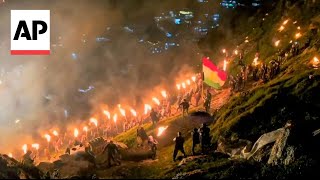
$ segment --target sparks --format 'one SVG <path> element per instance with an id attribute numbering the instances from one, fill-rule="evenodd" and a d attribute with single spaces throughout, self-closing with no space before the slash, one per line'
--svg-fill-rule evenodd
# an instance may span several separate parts
<path id="1" fill-rule="evenodd" d="M 177 89 L 180 90 L 181 86 L 180 84 L 176 84 Z"/>
<path id="2" fill-rule="evenodd" d="M 144 111 L 145 114 L 147 114 L 149 110 L 153 109 L 152 108 L 149 104 L 145 104 Z"/>
<path id="3" fill-rule="evenodd" d="M 225 58 L 224 61 L 223 70 L 226 71 L 227 65 L 227 60 Z"/>
<path id="4" fill-rule="evenodd" d="M 77 138 L 79 134 L 79 132 L 77 128 L 75 128 L 74 131 L 74 137 Z"/>
<path id="5" fill-rule="evenodd" d="M 92 123 L 97 127 L 98 126 L 98 122 L 96 118 L 90 118 L 90 123 Z"/>
<path id="6" fill-rule="evenodd" d="M 160 104 L 159 98 L 158 100 L 156 97 L 153 97 L 152 99 L 157 105 L 161 105 Z"/>
<path id="7" fill-rule="evenodd" d="M 34 144 L 32 144 L 31 147 L 37 149 L 35 150 L 39 150 L 39 147 L 40 145 L 36 143 Z"/>
<path id="8" fill-rule="evenodd" d="M 47 142 L 50 142 L 51 138 L 52 137 L 48 134 L 45 134 L 44 137 L 46 138 Z"/>
<path id="9" fill-rule="evenodd" d="M 117 114 L 114 114 L 113 119 L 116 124 L 117 121 Z"/>
<path id="10" fill-rule="evenodd" d="M 162 135 L 164 131 L 169 127 L 167 126 L 165 127 L 161 126 L 163 127 L 159 127 L 158 130 L 158 134 L 157 135 L 158 137 Z"/>
<path id="11" fill-rule="evenodd" d="M 283 24 L 284 25 L 286 25 L 288 23 L 289 19 L 288 19 L 284 21 Z"/>
<path id="12" fill-rule="evenodd" d="M 162 89 L 161 94 L 165 99 L 167 96 L 167 94 L 165 90 L 163 90 Z"/>
<path id="13" fill-rule="evenodd" d="M 106 118 L 111 119 L 111 115 L 109 111 L 105 110 L 103 110 L 103 113 L 108 117 Z"/>
<path id="14" fill-rule="evenodd" d="M 300 32 L 299 32 L 295 34 L 295 38 L 297 39 L 301 37 L 302 36 Z"/>
<path id="15" fill-rule="evenodd" d="M 280 40 L 278 40 L 275 42 L 275 46 L 278 47 L 280 43 Z"/>
<path id="16" fill-rule="evenodd" d="M 88 127 L 86 125 L 84 128 L 83 126 L 83 131 L 88 132 Z"/>
<path id="17" fill-rule="evenodd" d="M 194 76 L 191 78 L 194 83 L 196 81 L 196 77 Z"/>
<path id="18" fill-rule="evenodd" d="M 54 129 L 53 134 L 54 136 L 58 136 L 58 132 L 55 130 Z"/>
<path id="19" fill-rule="evenodd" d="M 133 109 L 129 110 L 131 111 L 132 115 L 136 117 L 137 115 L 136 111 Z"/>
<path id="20" fill-rule="evenodd" d="M 121 114 L 121 115 L 125 117 L 126 115 L 125 110 L 121 108 L 119 108 L 119 110 Z"/>
<path id="21" fill-rule="evenodd" d="M 27 144 L 24 144 L 22 147 L 24 154 L 28 153 L 27 152 Z"/>
<path id="22" fill-rule="evenodd" d="M 184 90 L 186 87 L 186 85 L 183 81 L 182 86 Z"/>

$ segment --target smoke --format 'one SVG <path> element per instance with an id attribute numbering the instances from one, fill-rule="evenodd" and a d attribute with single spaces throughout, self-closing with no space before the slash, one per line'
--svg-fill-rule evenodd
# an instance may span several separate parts
<path id="1" fill-rule="evenodd" d="M 63 128 L 67 124 L 80 120 L 86 120 L 103 104 L 112 110 L 119 103 L 124 104 L 142 109 L 142 104 L 147 101 L 151 102 L 151 96 L 161 97 L 159 89 L 164 89 L 169 92 L 175 88 L 175 82 L 180 80 L 187 76 L 191 77 L 197 65 L 201 64 L 196 42 L 182 41 L 179 47 L 159 55 L 151 54 L 147 42 L 154 43 L 155 39 L 166 39 L 163 32 L 152 31 L 157 29 L 153 17 L 163 12 L 174 9 L 187 7 L 190 1 L 165 1 L 131 0 L 117 1 L 111 0 L 107 1 L 97 0 L 76 0 L 60 1 L 56 0 L 38 1 L 31 0 L 27 1 L 11 0 L 0 5 L 0 67 L 2 84 L 0 86 L 0 147 L 16 146 L 26 142 L 30 143 L 43 136 L 43 131 L 55 127 Z M 51 31 L 52 43 L 63 44 L 63 47 L 52 47 L 52 56 L 13 56 L 9 55 L 10 43 L 10 9 L 51 9 Z M 108 42 L 99 44 L 94 39 L 99 36 L 105 36 L 112 39 Z M 123 26 L 130 26 L 135 24 L 140 25 L 139 27 L 134 27 L 134 34 L 126 33 Z M 72 59 L 71 52 L 77 53 L 79 59 Z M 139 38 L 144 38 L 144 44 L 138 42 Z M 159 90 L 158 94 L 152 94 L 155 90 Z"/>

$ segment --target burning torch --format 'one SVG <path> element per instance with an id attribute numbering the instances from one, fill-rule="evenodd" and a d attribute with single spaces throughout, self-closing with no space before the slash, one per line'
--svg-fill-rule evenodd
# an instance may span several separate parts
<path id="1" fill-rule="evenodd" d="M 45 134 L 44 136 L 46 139 L 48 143 L 48 149 L 49 151 L 51 137 L 49 134 Z"/>

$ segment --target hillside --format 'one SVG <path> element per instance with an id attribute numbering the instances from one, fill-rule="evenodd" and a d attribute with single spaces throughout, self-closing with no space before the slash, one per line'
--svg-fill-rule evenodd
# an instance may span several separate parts
<path id="1" fill-rule="evenodd" d="M 319 169 L 319 137 L 312 136 L 312 132 L 320 128 L 320 96 L 320 92 L 320 73 L 312 59 L 320 56 L 320 38 L 319 34 L 320 12 L 297 3 L 285 7 L 279 6 L 267 14 L 259 13 L 249 21 L 247 29 L 252 29 L 244 34 L 239 35 L 233 44 L 241 42 L 238 47 L 244 50 L 244 59 L 246 64 L 251 64 L 257 51 L 261 54 L 259 60 L 266 63 L 278 58 L 277 52 L 284 53 L 289 52 L 291 45 L 290 40 L 295 41 L 295 34 L 299 31 L 303 35 L 296 40 L 300 45 L 300 52 L 294 56 L 288 56 L 281 65 L 279 74 L 265 83 L 250 81 L 242 92 L 229 94 L 230 89 L 226 86 L 221 92 L 213 97 L 213 117 L 191 116 L 185 119 L 180 116 L 167 119 L 159 123 L 158 127 L 169 125 L 163 136 L 159 137 L 159 146 L 157 159 L 145 161 L 125 163 L 121 166 L 99 171 L 98 175 L 102 177 L 141 178 L 172 178 L 178 174 L 184 177 L 183 172 L 191 172 L 185 177 L 226 178 L 256 178 L 267 177 L 276 179 L 317 175 L 316 169 Z M 211 122 L 212 143 L 216 148 L 219 137 L 245 139 L 254 142 L 263 134 L 283 127 L 288 120 L 292 120 L 294 127 L 287 142 L 295 148 L 295 159 L 292 164 L 272 166 L 263 161 L 259 162 L 251 160 L 237 159 L 231 159 L 220 153 L 212 153 L 204 158 L 200 157 L 195 160 L 180 166 L 172 161 L 173 144 L 172 140 L 177 131 L 181 131 L 188 139 L 185 145 L 186 153 L 191 155 L 191 145 L 190 132 L 195 127 L 199 127 L 202 122 Z M 131 147 L 135 147 L 136 128 L 118 136 L 116 140 L 126 143 Z M 232 61 L 229 65 L 230 74 L 238 74 L 239 68 Z M 279 28 L 287 18 L 289 23 L 284 31 L 279 32 Z M 154 133 L 151 123 L 144 126 L 148 134 Z M 280 45 L 276 48 L 273 43 L 280 39 Z M 215 105 L 222 102 L 223 106 Z M 243 41 L 248 37 L 248 42 Z M 312 30 L 315 26 L 316 32 Z"/>

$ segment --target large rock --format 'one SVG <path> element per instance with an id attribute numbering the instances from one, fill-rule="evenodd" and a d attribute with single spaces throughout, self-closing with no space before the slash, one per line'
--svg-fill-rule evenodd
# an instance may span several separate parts
<path id="1" fill-rule="evenodd" d="M 269 156 L 268 164 L 276 165 L 279 164 L 283 155 L 283 151 L 285 150 L 285 145 L 286 147 L 287 140 L 290 134 L 290 129 L 288 128 L 284 128 L 284 129 L 277 139 L 271 151 L 270 158 Z"/>
<path id="2" fill-rule="evenodd" d="M 228 140 L 222 137 L 220 137 L 218 141 L 218 143 L 217 148 L 215 152 L 218 152 L 229 155 L 231 157 L 238 157 L 240 156 L 242 152 L 246 152 L 246 150 L 249 146 L 250 149 L 252 143 L 250 141 L 242 139 L 234 140 L 235 141 Z"/>

